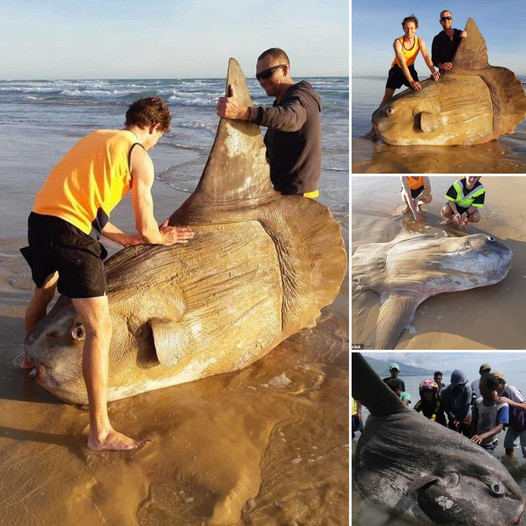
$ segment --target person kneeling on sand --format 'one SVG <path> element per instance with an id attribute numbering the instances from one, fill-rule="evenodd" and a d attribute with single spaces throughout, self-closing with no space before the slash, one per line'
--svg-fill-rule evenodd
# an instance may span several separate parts
<path id="1" fill-rule="evenodd" d="M 423 204 L 428 204 L 432 201 L 430 180 L 428 176 L 401 176 L 402 189 L 401 190 L 401 197 L 406 206 L 404 208 L 401 213 L 404 215 L 412 211 L 415 221 L 419 222 L 424 220 L 422 208 L 421 208 Z"/>
<path id="2" fill-rule="evenodd" d="M 481 215 L 479 211 L 483 208 L 485 196 L 485 189 L 480 180 L 481 176 L 468 176 L 455 182 L 448 190 L 445 197 L 448 201 L 441 210 L 441 215 L 447 219 L 441 221 L 441 225 L 447 225 L 456 222 L 458 226 L 464 228 L 468 233 L 470 230 L 468 223 L 479 223 Z"/>

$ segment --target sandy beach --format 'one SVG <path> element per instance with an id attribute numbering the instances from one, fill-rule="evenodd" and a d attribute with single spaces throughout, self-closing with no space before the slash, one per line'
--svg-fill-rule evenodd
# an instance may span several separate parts
<path id="1" fill-rule="evenodd" d="M 395 349 L 436 350 L 500 349 L 513 350 L 526 348 L 526 329 L 523 319 L 526 291 L 526 232 L 524 208 L 519 197 L 526 189 L 526 176 L 484 176 L 481 181 L 486 188 L 486 200 L 480 223 L 471 226 L 471 233 L 486 233 L 496 238 L 513 252 L 512 265 L 507 277 L 499 284 L 459 292 L 439 294 L 424 301 L 418 308 L 408 330 L 403 330 Z M 400 176 L 352 176 L 352 254 L 360 246 L 367 243 L 390 241 L 404 229 L 420 233 L 455 236 L 464 235 L 457 227 L 441 227 L 440 209 L 445 202 L 444 195 L 449 187 L 458 178 L 453 176 L 431 176 L 433 201 L 425 207 L 425 223 L 416 223 L 412 216 L 401 216 Z M 379 296 L 373 291 L 359 291 L 352 289 L 352 344 L 365 344 L 365 349 L 372 349 L 379 307 Z"/>
<path id="2" fill-rule="evenodd" d="M 348 290 L 346 284 L 334 304 L 324 310 L 317 328 L 299 332 L 251 367 L 238 372 L 152 392 L 109 404 L 110 416 L 116 428 L 132 436 L 150 440 L 140 452 L 94 453 L 85 448 L 88 425 L 88 409 L 64 404 L 29 379 L 16 363 L 22 349 L 24 310 L 32 288 L 28 270 L 17 252 L 21 240 L 2 240 L 0 251 L 0 359 L 3 371 L 0 392 L 0 463 L 1 477 L 0 524 L 134 524 L 147 525 L 170 524 L 202 525 L 219 509 L 220 524 L 282 525 L 289 524 L 345 524 L 348 514 Z M 236 502 L 221 506 L 226 496 L 239 484 L 254 488 L 253 498 L 239 506 Z M 169 205 L 158 195 L 161 210 Z M 232 510 L 232 515 L 225 517 L 224 510 Z"/>

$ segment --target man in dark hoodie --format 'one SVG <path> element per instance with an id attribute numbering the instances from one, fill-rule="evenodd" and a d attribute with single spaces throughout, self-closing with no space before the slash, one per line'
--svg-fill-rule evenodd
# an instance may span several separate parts
<path id="1" fill-rule="evenodd" d="M 315 197 L 319 196 L 318 185 L 321 168 L 321 152 L 322 148 L 320 118 L 321 104 L 319 96 L 308 82 L 302 81 L 295 84 L 290 75 L 290 61 L 285 52 L 278 48 L 272 48 L 265 51 L 257 58 L 256 77 L 268 96 L 276 97 L 273 106 L 269 108 L 260 106 L 247 107 L 237 99 L 232 86 L 229 86 L 229 96 L 220 98 L 217 107 L 217 115 L 225 118 L 249 121 L 268 128 L 264 139 L 267 150 L 267 158 L 269 162 L 271 180 L 275 190 L 285 195 L 302 195 L 306 197 Z"/>
<path id="2" fill-rule="evenodd" d="M 448 427 L 465 435 L 471 436 L 471 407 L 472 391 L 466 376 L 462 371 L 455 369 L 451 376 L 451 383 L 444 389 L 440 393 L 440 398 L 442 402 L 442 406 L 449 420 Z"/>

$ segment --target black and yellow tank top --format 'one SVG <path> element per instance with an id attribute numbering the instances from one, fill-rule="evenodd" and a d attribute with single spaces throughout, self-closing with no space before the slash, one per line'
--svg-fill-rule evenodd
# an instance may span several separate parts
<path id="1" fill-rule="evenodd" d="M 32 211 L 40 214 L 58 217 L 72 224 L 87 234 L 98 239 L 105 224 L 109 221 L 110 213 L 128 192 L 131 186 L 131 176 L 129 166 L 130 153 L 134 145 L 139 144 L 135 135 L 129 130 L 98 130 L 81 139 L 61 160 L 52 170 L 36 196 Z"/>

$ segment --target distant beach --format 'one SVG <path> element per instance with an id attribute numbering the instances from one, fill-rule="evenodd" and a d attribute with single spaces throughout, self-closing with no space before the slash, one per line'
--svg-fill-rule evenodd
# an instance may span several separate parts
<path id="1" fill-rule="evenodd" d="M 363 137 L 371 129 L 371 115 L 377 108 L 384 94 L 387 71 L 385 77 L 353 77 L 351 84 L 352 128 L 351 132 L 352 142 L 352 173 L 526 173 L 526 119 L 518 125 L 513 135 L 503 135 L 497 140 L 485 144 L 470 146 L 392 146 L 385 144 L 380 140 L 376 141 Z M 526 76 L 518 76 L 525 88 Z"/>
<path id="2" fill-rule="evenodd" d="M 260 361 L 239 372 L 152 392 L 109 404 L 110 417 L 119 431 L 151 441 L 136 453 L 92 453 L 85 448 L 88 410 L 62 403 L 28 378 L 15 362 L 23 349 L 23 315 L 33 287 L 28 268 L 17 249 L 26 244 L 26 222 L 35 194 L 51 168 L 80 137 L 97 128 L 122 128 L 127 105 L 141 96 L 159 95 L 167 100 L 173 114 L 172 129 L 152 151 L 157 177 L 153 189 L 156 219 L 163 221 L 194 191 L 214 139 L 218 118 L 215 113 L 216 99 L 224 93 L 224 79 L 183 79 L 171 80 L 0 81 L 0 137 L 4 146 L 0 155 L 0 195 L 2 218 L 0 225 L 0 357 L 2 376 L 0 391 L 0 465 L 4 484 L 0 502 L 0 524 L 182 524 L 192 526 L 207 524 L 215 505 L 243 480 L 260 488 L 240 511 L 245 525 L 298 524 L 307 516 L 314 522 L 342 524 L 348 522 L 348 363 L 349 291 L 345 282 L 334 304 L 324 310 L 317 326 L 294 335 Z M 322 97 L 323 153 L 320 202 L 328 205 L 348 240 L 349 159 L 348 154 L 348 78 L 307 78 Z M 134 220 L 129 197 L 112 214 L 112 222 L 126 230 L 133 230 Z M 254 79 L 248 80 L 255 104 L 273 104 Z M 112 253 L 120 247 L 104 240 Z"/>

